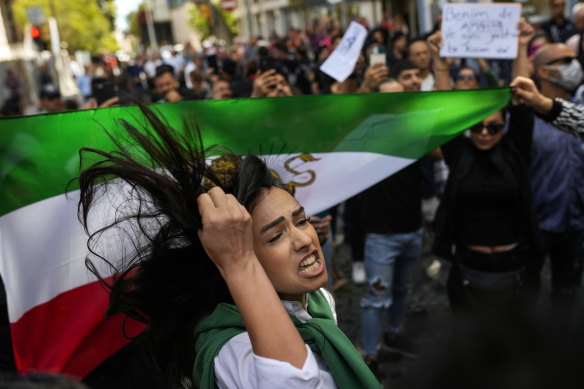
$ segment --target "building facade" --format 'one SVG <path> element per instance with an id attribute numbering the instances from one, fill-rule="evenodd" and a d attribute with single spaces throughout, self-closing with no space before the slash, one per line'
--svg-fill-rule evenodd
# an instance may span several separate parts
<path id="1" fill-rule="evenodd" d="M 409 30 L 410 36 L 421 36 L 428 33 L 434 29 L 439 19 L 440 11 L 444 4 L 451 2 L 469 3 L 476 2 L 486 3 L 497 2 L 516 2 L 522 4 L 523 14 L 531 23 L 537 24 L 549 19 L 549 0 L 414 0 L 237 0 L 237 6 L 233 13 L 240 21 L 240 34 L 243 39 L 252 36 L 260 36 L 267 38 L 274 33 L 281 36 L 290 28 L 304 29 L 318 17 L 328 15 L 337 20 L 345 27 L 349 18 L 365 17 L 371 27 L 379 25 L 385 15 L 402 17 Z M 570 18 L 571 7 L 579 0 L 566 0 L 566 16 Z"/>

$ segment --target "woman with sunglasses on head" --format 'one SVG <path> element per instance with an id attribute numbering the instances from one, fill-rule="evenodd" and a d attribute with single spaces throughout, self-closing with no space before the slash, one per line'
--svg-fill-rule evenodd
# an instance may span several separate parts
<path id="1" fill-rule="evenodd" d="M 468 61 L 467 61 L 465 66 L 460 67 L 454 75 L 454 90 L 462 90 L 477 89 L 481 88 L 481 79 L 484 80 L 485 87 L 490 88 L 499 87 L 499 80 L 497 76 L 485 60 L 481 58 L 474 59 L 480 71 L 478 74 L 474 67 L 470 67 Z M 436 75 L 440 77 L 440 74 Z"/>
<path id="2" fill-rule="evenodd" d="M 505 109 L 495 112 L 470 128 L 470 137 L 461 135 L 444 144 L 441 149 L 450 172 L 443 197 L 436 215 L 434 252 L 442 257 L 453 261 L 448 281 L 448 293 L 453 308 L 469 308 L 476 304 L 490 307 L 505 306 L 515 300 L 530 275 L 538 257 L 537 230 L 537 220 L 532 209 L 528 172 L 533 124 L 533 113 L 528 107 L 514 104 L 508 106 L 509 120 Z M 504 128 L 508 123 L 508 131 L 504 133 Z"/>
<path id="3" fill-rule="evenodd" d="M 456 73 L 454 79 L 454 89 L 459 90 L 480 89 L 480 80 L 478 75 L 475 70 L 469 67 L 461 67 Z"/>

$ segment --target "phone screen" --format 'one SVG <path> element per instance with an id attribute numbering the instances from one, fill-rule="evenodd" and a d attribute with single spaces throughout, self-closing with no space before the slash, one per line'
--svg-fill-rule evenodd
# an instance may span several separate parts
<path id="1" fill-rule="evenodd" d="M 269 57 L 261 57 L 259 60 L 258 68 L 259 66 L 260 73 L 262 73 L 268 70 L 273 69 L 276 67 L 275 61 L 273 58 Z"/>
<path id="2" fill-rule="evenodd" d="M 385 65 L 386 65 L 386 51 L 384 46 L 371 46 L 369 60 L 369 64 L 372 65 L 376 63 L 381 63 Z"/>
<path id="3" fill-rule="evenodd" d="M 94 79 L 92 83 L 92 91 L 98 105 L 100 105 L 107 100 L 111 98 L 116 96 L 115 88 L 112 82 L 103 78 L 98 79 Z"/>

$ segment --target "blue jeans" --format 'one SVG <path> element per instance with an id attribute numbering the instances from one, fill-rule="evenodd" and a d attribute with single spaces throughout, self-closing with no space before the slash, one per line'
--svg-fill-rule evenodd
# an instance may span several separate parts
<path id="1" fill-rule="evenodd" d="M 412 273 L 420 253 L 422 236 L 421 231 L 408 233 L 390 234 L 367 234 L 365 241 L 365 264 L 367 276 L 367 286 L 365 295 L 361 302 L 362 310 L 362 323 L 363 345 L 365 356 L 377 356 L 377 346 L 381 333 L 384 313 L 387 313 L 386 332 L 394 333 L 399 331 L 406 311 L 406 300 Z"/>

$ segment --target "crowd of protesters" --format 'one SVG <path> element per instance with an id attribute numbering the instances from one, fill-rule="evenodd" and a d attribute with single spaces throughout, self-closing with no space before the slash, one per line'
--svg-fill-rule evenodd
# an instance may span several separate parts
<path id="1" fill-rule="evenodd" d="M 582 68 L 584 61 L 584 3 L 576 4 L 571 13 L 573 21 L 565 18 L 565 0 L 550 0 L 551 20 L 538 27 L 519 21 L 518 54 L 514 60 L 455 59 L 441 58 L 438 49 L 445 43 L 438 26 L 424 37 L 413 38 L 402 21 L 391 24 L 384 20 L 379 27 L 370 29 L 353 73 L 341 83 L 318 69 L 341 41 L 343 32 L 339 24 L 328 20 L 316 22 L 307 32 L 290 28 L 285 37 L 251 37 L 245 44 L 237 43 L 228 49 L 216 46 L 201 50 L 187 44 L 182 52 L 172 52 L 164 58 L 153 52 L 143 53 L 127 62 L 97 61 L 73 72 L 82 97 L 74 102 L 64 100 L 45 68 L 40 70 L 40 106 L 27 109 L 19 103 L 19 80 L 13 73 L 8 73 L 5 83 L 11 94 L 1 110 L 2 117 L 129 104 L 136 101 L 161 103 L 189 100 L 271 97 L 326 94 L 420 92 L 475 89 L 511 85 L 515 96 L 510 106 L 485 118 L 463 134 L 404 169 L 343 203 L 343 223 L 336 223 L 337 208 L 314 217 L 331 275 L 330 290 L 344 286 L 349 281 L 367 286 L 362 301 L 362 351 L 367 364 L 381 381 L 385 377 L 378 364 L 379 347 L 413 358 L 421 351 L 404 333 L 403 326 L 411 277 L 421 252 L 423 237 L 434 239 L 435 267 L 444 260 L 451 264 L 447 290 L 452 311 L 508 312 L 509 307 L 534 307 L 541 288 L 541 272 L 545 261 L 549 259 L 554 320 L 566 323 L 567 332 L 577 337 L 583 334 L 573 331 L 574 307 L 579 293 L 584 252 L 584 149 L 580 138 L 584 132 L 584 90 Z M 352 249 L 353 273 L 345 276 L 336 271 L 332 255 L 333 234 L 343 235 Z M 372 63 L 372 53 L 385 53 L 385 60 Z M 335 231 L 334 225 L 344 225 L 344 231 Z"/>

